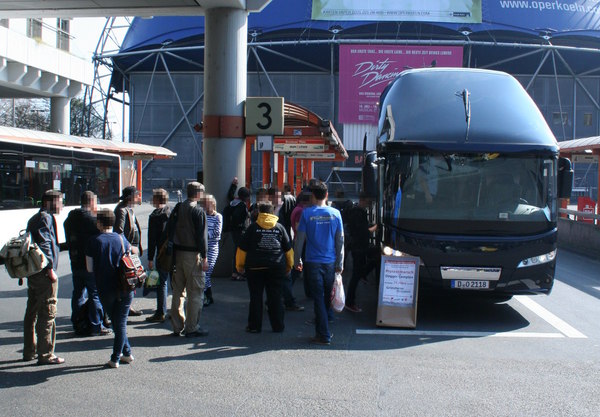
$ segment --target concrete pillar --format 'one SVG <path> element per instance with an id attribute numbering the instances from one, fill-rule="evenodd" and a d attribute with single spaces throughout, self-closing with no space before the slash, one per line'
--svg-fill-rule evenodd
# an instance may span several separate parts
<path id="1" fill-rule="evenodd" d="M 52 97 L 51 100 L 51 107 L 50 128 L 51 132 L 66 134 L 70 134 L 70 99 L 61 97 Z"/>
<path id="2" fill-rule="evenodd" d="M 204 172 L 204 183 L 207 192 L 216 196 L 219 211 L 226 205 L 226 194 L 233 177 L 237 175 L 240 186 L 246 183 L 245 166 L 244 104 L 247 92 L 247 28 L 248 14 L 245 10 L 229 8 L 206 9 L 205 16 L 204 84 L 203 168 Z"/>

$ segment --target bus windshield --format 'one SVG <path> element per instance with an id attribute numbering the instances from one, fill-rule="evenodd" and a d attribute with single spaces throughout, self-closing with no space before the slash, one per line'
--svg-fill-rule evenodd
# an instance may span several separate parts
<path id="1" fill-rule="evenodd" d="M 493 153 L 451 153 L 439 154 L 424 152 L 404 152 L 386 155 L 384 214 L 386 224 L 410 231 L 430 233 L 479 234 L 531 234 L 548 230 L 556 221 L 556 160 L 546 156 L 527 156 Z"/>

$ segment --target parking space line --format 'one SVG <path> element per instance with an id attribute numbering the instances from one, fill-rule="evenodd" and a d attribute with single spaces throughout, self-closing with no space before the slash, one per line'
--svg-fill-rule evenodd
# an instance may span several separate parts
<path id="1" fill-rule="evenodd" d="M 528 296 L 515 296 L 513 298 L 558 330 L 567 337 L 572 338 L 587 338 L 587 336 L 582 333 L 555 315 L 534 301 Z"/>
<path id="2" fill-rule="evenodd" d="M 509 331 L 510 332 L 487 332 L 465 331 L 435 331 L 413 330 L 379 329 L 357 329 L 355 334 L 362 335 L 389 335 L 412 336 L 443 337 L 496 337 L 519 338 L 563 338 L 566 336 L 561 333 L 545 333 Z"/>

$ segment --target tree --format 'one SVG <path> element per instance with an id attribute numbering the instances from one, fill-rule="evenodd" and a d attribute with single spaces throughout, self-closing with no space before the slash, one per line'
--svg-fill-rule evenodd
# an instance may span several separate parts
<path id="1" fill-rule="evenodd" d="M 14 106 L 13 99 L 2 99 L 0 102 L 0 125 L 43 131 L 50 131 L 50 99 L 14 99 Z M 95 107 L 92 107 L 88 121 L 88 112 L 89 106 L 85 104 L 81 98 L 72 98 L 70 104 L 70 130 L 72 135 L 88 137 L 86 136 L 103 138 L 104 121 L 102 117 Z M 108 128 L 105 137 L 109 139 L 113 136 Z"/>
<path id="2" fill-rule="evenodd" d="M 91 112 L 88 104 L 87 106 L 81 98 L 73 98 L 71 101 L 71 115 L 70 119 L 71 123 L 70 127 L 72 135 L 90 137 L 103 138 L 104 120 L 96 108 L 92 105 Z M 112 133 L 107 127 L 105 139 L 111 139 Z"/>
<path id="3" fill-rule="evenodd" d="M 50 127 L 50 119 L 49 104 L 47 99 L 15 99 L 13 104 L 13 99 L 4 99 L 0 101 L 0 125 L 13 126 L 19 128 L 45 131 L 49 131 Z"/>

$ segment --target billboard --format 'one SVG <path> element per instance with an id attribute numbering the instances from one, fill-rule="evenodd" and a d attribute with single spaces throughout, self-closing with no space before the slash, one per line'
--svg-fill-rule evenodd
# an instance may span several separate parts
<path id="1" fill-rule="evenodd" d="M 457 23 L 482 23 L 482 0 L 405 0 L 401 2 L 397 0 L 313 0 L 311 18 L 315 20 L 368 21 L 415 21 Z"/>
<path id="2" fill-rule="evenodd" d="M 339 54 L 339 123 L 372 124 L 376 125 L 378 121 L 378 104 L 379 98 L 386 86 L 398 76 L 404 70 L 409 68 L 438 67 L 462 67 L 463 55 L 463 48 L 459 46 L 418 46 L 372 45 L 340 45 Z"/>

